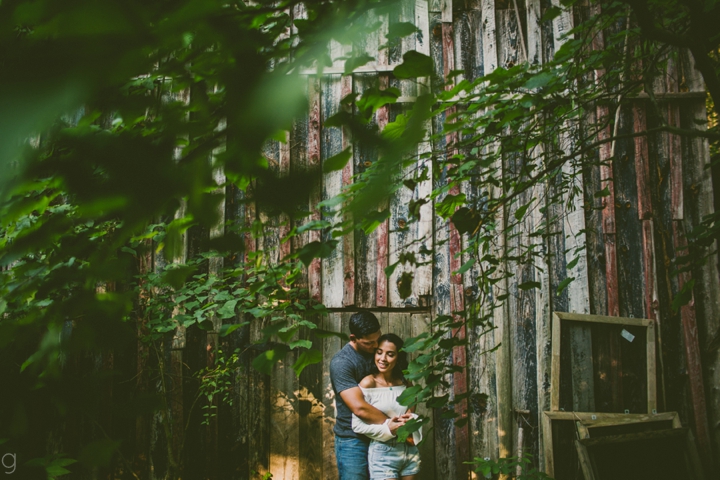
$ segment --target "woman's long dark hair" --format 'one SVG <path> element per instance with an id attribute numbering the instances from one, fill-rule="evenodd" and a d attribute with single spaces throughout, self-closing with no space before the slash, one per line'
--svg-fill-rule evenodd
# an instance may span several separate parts
<path id="1" fill-rule="evenodd" d="M 387 341 L 394 344 L 397 349 L 397 360 L 392 372 L 392 378 L 404 380 L 403 370 L 407 370 L 409 364 L 407 358 L 407 353 L 401 350 L 404 344 L 403 340 L 398 336 L 392 333 L 388 333 L 378 337 L 378 346 Z M 373 364 L 373 373 L 378 373 L 377 365 Z"/>

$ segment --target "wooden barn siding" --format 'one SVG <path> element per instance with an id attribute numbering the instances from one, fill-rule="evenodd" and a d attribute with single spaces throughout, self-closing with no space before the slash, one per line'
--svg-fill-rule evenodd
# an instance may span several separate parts
<path id="1" fill-rule="evenodd" d="M 455 351 L 448 362 L 466 361 L 466 375 L 449 377 L 452 394 L 465 387 L 471 394 L 465 408 L 469 421 L 466 431 L 439 417 L 441 409 L 434 411 L 435 432 L 423 447 L 425 478 L 467 478 L 461 463 L 470 458 L 517 453 L 518 411 L 531 411 L 522 418 L 524 451 L 539 455 L 538 414 L 549 407 L 550 310 L 573 310 L 657 318 L 659 371 L 665 373 L 665 385 L 658 384 L 661 409 L 681 411 L 683 422 L 695 427 L 700 445 L 717 452 L 720 411 L 718 350 L 696 359 L 690 341 L 702 349 L 718 330 L 718 280 L 714 259 L 691 273 L 696 282 L 694 301 L 675 315 L 669 306 L 680 285 L 668 261 L 682 249 L 684 236 L 712 207 L 706 142 L 659 134 L 646 141 L 628 140 L 616 143 L 616 160 L 610 165 L 588 166 L 581 177 L 583 194 L 572 217 L 562 220 L 551 207 L 548 217 L 533 209 L 523 224 L 508 230 L 507 249 L 532 240 L 547 254 L 538 268 L 518 270 L 505 288 L 511 295 L 507 306 L 497 312 L 498 332 L 487 334 L 479 326 L 467 330 L 468 352 Z M 308 367 L 297 380 L 291 370 L 292 354 L 276 366 L 271 378 L 255 372 L 249 364 L 262 347 L 250 344 L 259 337 L 262 321 L 224 338 L 194 329 L 167 339 L 159 356 L 140 344 L 135 359 L 103 357 L 101 369 L 117 368 L 120 362 L 138 364 L 134 384 L 139 392 L 151 392 L 159 388 L 145 367 L 165 362 L 172 439 L 168 440 L 162 417 L 139 417 L 131 427 L 135 434 L 133 464 L 145 478 L 161 478 L 168 469 L 170 454 L 184 445 L 183 463 L 188 478 L 260 478 L 254 473 L 272 472 L 276 478 L 335 478 L 332 426 L 335 408 L 327 370 L 329 359 L 341 346 L 341 340 L 308 337 L 324 354 L 323 364 Z M 313 262 L 304 279 L 314 297 L 343 310 L 314 320 L 325 329 L 347 331 L 347 321 L 354 306 L 391 308 L 378 313 L 385 329 L 408 337 L 432 328 L 431 316 L 448 313 L 477 293 L 472 271 L 453 279 L 458 243 L 449 242 L 453 227 L 431 215 L 427 206 L 420 222 L 399 227 L 408 215 L 404 204 L 431 188 L 427 181 L 412 192 L 404 190 L 388 204 L 391 215 L 385 228 L 368 235 L 359 232 L 342 242 L 331 260 Z M 396 63 L 408 48 L 427 49 L 441 73 L 453 65 L 471 80 L 490 72 L 495 66 L 529 59 L 542 63 L 556 49 L 550 27 L 537 21 L 549 5 L 536 1 L 519 2 L 522 31 L 511 4 L 495 5 L 494 0 L 427 2 L 420 0 L 397 15 L 427 25 L 420 34 L 378 62 Z M 417 93 L 409 83 L 395 81 L 390 75 L 357 74 L 343 79 L 337 75 L 308 80 L 309 115 L 293 127 L 288 143 L 269 145 L 267 153 L 280 171 L 296 171 L 315 166 L 353 141 L 343 131 L 323 127 L 323 120 L 336 111 L 337 101 L 349 91 L 358 92 L 377 82 L 399 86 L 407 97 Z M 577 359 L 578 368 L 588 368 L 587 356 L 593 352 L 595 377 L 589 396 L 569 402 L 593 401 L 599 411 L 641 410 L 631 383 L 611 388 L 598 380 L 605 369 L 621 369 L 634 360 L 623 355 L 622 345 L 595 332 L 574 342 L 587 357 Z M 218 344 L 228 353 L 237 347 L 245 350 L 233 381 L 233 405 L 220 405 L 217 419 L 202 427 L 199 408 L 191 409 L 197 385 L 191 374 L 215 360 L 207 351 Z M 383 266 L 395 260 L 399 248 L 421 238 L 429 248 L 436 244 L 434 265 L 417 270 L 412 297 L 401 302 L 392 277 L 384 287 L 378 281 Z M 358 148 L 346 170 L 328 176 L 312 202 L 334 195 L 376 155 Z M 320 237 L 313 231 L 280 248 L 279 237 L 286 226 L 274 225 L 257 242 L 246 235 L 246 248 L 274 250 L 276 258 Z M 679 79 L 686 78 L 688 88 L 699 91 L 702 86 L 685 55 L 658 82 L 657 91 L 679 92 Z M 248 225 L 261 216 L 235 187 L 228 187 L 224 219 Z M 622 110 L 619 134 L 637 131 L 659 124 L 648 106 L 641 101 Z M 664 101 L 672 125 L 690 126 L 705 114 L 702 100 Z M 565 266 L 576 253 L 565 254 L 579 228 L 585 230 L 585 271 L 567 272 Z M 188 255 L 201 251 L 212 232 L 196 228 L 187 234 Z M 403 107 L 397 106 L 377 112 L 375 125 L 390 121 Z M 150 249 L 141 259 L 140 271 L 162 267 Z M 557 235 L 527 239 L 522 232 L 546 227 Z M 542 289 L 520 293 L 516 285 L 527 280 L 541 281 Z M 551 181 L 527 196 L 543 199 L 557 187 Z M 578 278 L 558 296 L 556 286 L 569 275 Z M 424 307 L 431 294 L 433 311 L 401 311 L 401 307 Z M 472 203 L 481 197 L 468 184 L 460 187 Z M 608 185 L 613 195 L 599 199 L 592 194 Z M 333 210 L 315 211 L 314 218 L 333 218 Z M 518 167 L 510 157 L 503 165 L 508 174 Z M 567 27 L 562 16 L 553 27 L 554 33 Z M 105 393 L 117 401 L 122 397 L 119 388 Z M 619 354 L 623 363 L 613 367 L 608 358 Z M 504 345 L 493 354 L 480 355 L 500 342 Z M 600 161 L 610 157 L 607 147 L 598 151 Z M 108 418 L 113 432 L 126 427 Z M 66 435 L 67 445 L 81 440 Z M 708 408 L 706 417 L 700 409 L 703 401 Z M 503 218 L 513 218 L 510 205 Z M 614 113 L 598 110 L 597 117 Z M 433 147 L 445 149 L 444 140 Z M 571 368 L 567 382 L 573 383 Z"/>

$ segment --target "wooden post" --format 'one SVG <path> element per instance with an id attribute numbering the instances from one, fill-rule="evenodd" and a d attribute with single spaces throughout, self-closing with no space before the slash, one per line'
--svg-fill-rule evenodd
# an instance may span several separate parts
<path id="1" fill-rule="evenodd" d="M 313 77 L 309 77 L 309 109 L 308 138 L 307 145 L 308 151 L 307 156 L 309 169 L 319 171 L 321 164 L 321 102 L 320 79 Z M 316 258 L 311 263 L 308 268 L 308 276 L 310 296 L 315 300 L 321 302 L 321 272 L 322 268 L 320 259 Z M 310 207 L 312 212 L 311 220 L 320 220 L 321 216 L 316 206 L 320 202 L 321 190 L 319 186 L 311 193 L 310 202 Z M 321 235 L 319 230 L 311 230 L 309 233 L 309 242 L 321 241 Z"/>

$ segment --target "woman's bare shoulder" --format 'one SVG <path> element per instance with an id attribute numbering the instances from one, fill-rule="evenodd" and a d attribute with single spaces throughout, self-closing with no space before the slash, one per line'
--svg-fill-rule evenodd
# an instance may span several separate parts
<path id="1" fill-rule="evenodd" d="M 371 375 L 367 375 L 369 376 L 364 377 L 359 384 L 360 387 L 365 388 L 374 388 L 376 387 L 376 383 L 374 377 Z"/>

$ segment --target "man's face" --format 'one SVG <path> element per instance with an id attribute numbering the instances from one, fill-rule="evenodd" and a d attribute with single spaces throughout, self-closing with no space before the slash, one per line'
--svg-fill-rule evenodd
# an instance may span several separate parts
<path id="1" fill-rule="evenodd" d="M 376 332 L 359 338 L 353 336 L 354 341 L 357 351 L 369 355 L 374 355 L 376 350 L 378 346 L 378 339 L 381 335 L 381 331 L 379 330 Z"/>

